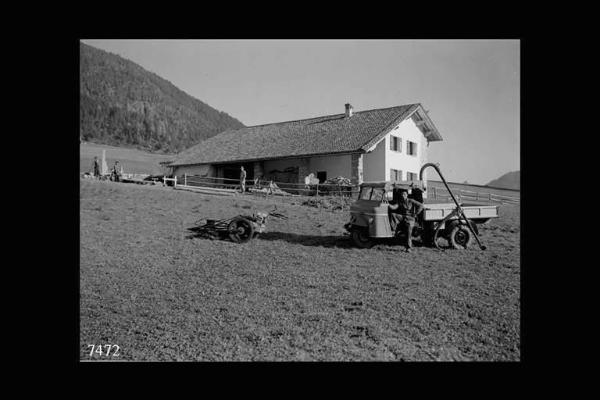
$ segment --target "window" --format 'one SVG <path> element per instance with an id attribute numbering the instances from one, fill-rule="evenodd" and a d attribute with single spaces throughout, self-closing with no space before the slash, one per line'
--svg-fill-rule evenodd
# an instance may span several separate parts
<path id="1" fill-rule="evenodd" d="M 373 188 L 373 189 L 370 200 L 382 201 L 384 199 L 385 193 L 385 189 L 383 188 Z"/>
<path id="2" fill-rule="evenodd" d="M 416 173 L 408 172 L 407 173 L 407 180 L 417 180 L 417 175 Z"/>
<path id="3" fill-rule="evenodd" d="M 327 172 L 325 171 L 318 171 L 317 174 L 317 178 L 319 179 L 319 183 L 322 183 L 326 181 L 327 179 Z"/>
<path id="4" fill-rule="evenodd" d="M 363 187 L 361 190 L 359 197 L 359 199 L 365 200 L 369 200 L 371 195 L 372 187 Z"/>
<path id="5" fill-rule="evenodd" d="M 390 136 L 390 150 L 393 151 L 401 152 L 401 138 L 394 136 Z"/>
<path id="6" fill-rule="evenodd" d="M 382 201 L 385 195 L 385 190 L 384 188 L 362 187 L 359 195 L 359 199 L 364 200 L 369 200 Z"/>
<path id="7" fill-rule="evenodd" d="M 415 156 L 417 155 L 417 143 L 411 142 L 412 141 L 407 141 L 407 154 Z"/>
<path id="8" fill-rule="evenodd" d="M 400 170 L 390 169 L 390 180 L 402 180 L 402 171 Z"/>

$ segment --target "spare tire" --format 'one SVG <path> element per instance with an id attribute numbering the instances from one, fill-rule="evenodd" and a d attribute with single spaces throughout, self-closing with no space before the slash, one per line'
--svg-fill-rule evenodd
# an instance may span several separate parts
<path id="1" fill-rule="evenodd" d="M 450 232 L 448 239 L 452 248 L 457 249 L 467 249 L 472 242 L 473 236 L 471 232 L 467 226 L 462 224 L 454 227 Z"/>

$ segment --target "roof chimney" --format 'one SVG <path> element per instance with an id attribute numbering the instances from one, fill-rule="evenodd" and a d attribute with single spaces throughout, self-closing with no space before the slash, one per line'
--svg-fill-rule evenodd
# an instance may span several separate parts
<path id="1" fill-rule="evenodd" d="M 353 114 L 353 108 L 351 104 L 347 103 L 346 105 L 345 103 L 345 116 L 347 117 L 351 117 Z"/>

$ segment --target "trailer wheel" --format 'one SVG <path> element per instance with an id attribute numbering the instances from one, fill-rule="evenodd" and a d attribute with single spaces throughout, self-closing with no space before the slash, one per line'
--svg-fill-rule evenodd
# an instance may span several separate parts
<path id="1" fill-rule="evenodd" d="M 374 241 L 369 237 L 367 232 L 365 229 L 353 228 L 351 234 L 353 241 L 355 245 L 361 248 L 370 248 L 374 245 Z"/>
<path id="2" fill-rule="evenodd" d="M 456 225 L 450 232 L 449 237 L 449 241 L 453 249 L 467 249 L 472 242 L 473 237 L 469 229 L 464 225 Z"/>
<path id="3" fill-rule="evenodd" d="M 228 230 L 229 236 L 232 241 L 236 243 L 243 243 L 247 242 L 253 238 L 254 232 L 254 228 L 251 222 L 244 218 L 239 217 L 234 219 L 230 222 L 228 226 Z"/>

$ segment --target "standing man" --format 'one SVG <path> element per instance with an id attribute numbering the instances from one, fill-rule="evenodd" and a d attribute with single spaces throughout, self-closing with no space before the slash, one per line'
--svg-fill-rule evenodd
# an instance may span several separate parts
<path id="1" fill-rule="evenodd" d="M 240 179 L 241 193 L 245 193 L 245 186 L 246 172 L 243 166 L 241 166 L 240 173 Z"/>
<path id="2" fill-rule="evenodd" d="M 113 180 L 116 182 L 120 182 L 120 176 L 121 172 L 119 164 L 119 161 L 117 160 L 114 165 L 112 171 Z"/>
<path id="3" fill-rule="evenodd" d="M 93 168 L 93 176 L 97 178 L 101 177 L 100 176 L 100 167 L 99 163 L 98 158 L 97 156 L 94 157 Z"/>
<path id="4" fill-rule="evenodd" d="M 397 199 L 396 191 L 395 196 L 395 204 L 389 204 L 390 216 L 392 227 L 397 233 L 399 232 L 398 227 L 402 226 L 405 230 L 407 238 L 406 252 L 409 252 L 412 247 L 412 233 L 415 222 L 415 217 L 423 211 L 423 204 L 413 199 L 409 199 L 407 190 L 400 190 L 400 199 Z"/>

